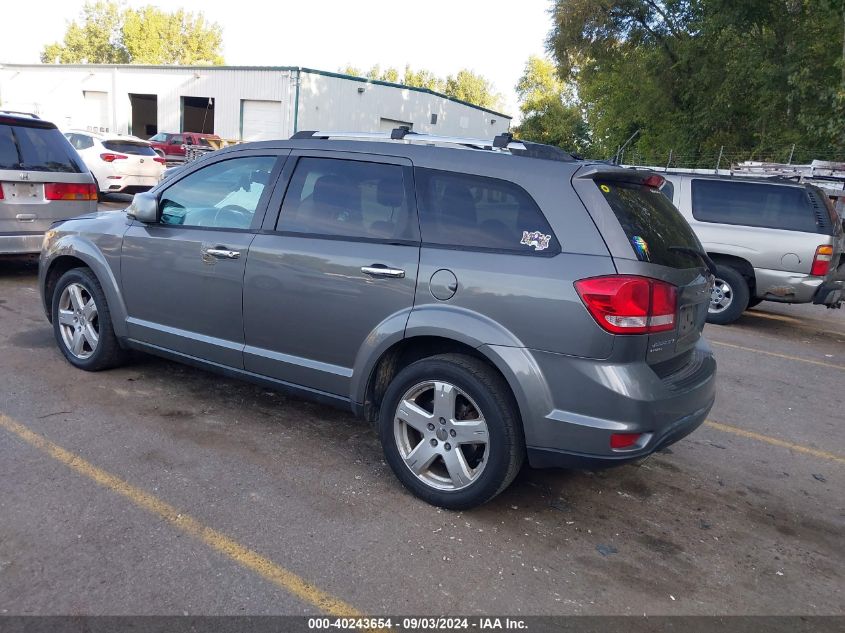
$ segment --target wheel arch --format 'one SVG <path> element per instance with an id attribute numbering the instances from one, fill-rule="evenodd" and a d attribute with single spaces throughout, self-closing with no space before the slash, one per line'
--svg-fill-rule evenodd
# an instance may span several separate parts
<path id="1" fill-rule="evenodd" d="M 43 303 L 48 318 L 52 323 L 52 299 L 56 284 L 62 275 L 73 268 L 86 267 L 90 269 L 101 285 L 112 317 L 112 326 L 116 336 L 121 337 L 126 335 L 126 309 L 114 272 L 102 253 L 92 244 L 83 240 L 70 240 L 68 236 L 52 246 L 45 259 L 42 254 L 42 264 L 40 274 L 40 284 Z"/>
<path id="2" fill-rule="evenodd" d="M 709 257 L 718 265 L 722 265 L 731 267 L 739 272 L 746 281 L 749 287 L 750 297 L 756 297 L 756 275 L 753 265 L 747 260 L 739 256 L 710 251 L 708 250 Z"/>

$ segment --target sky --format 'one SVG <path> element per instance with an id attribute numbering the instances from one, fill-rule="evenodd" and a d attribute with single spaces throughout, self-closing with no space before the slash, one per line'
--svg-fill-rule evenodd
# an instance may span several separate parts
<path id="1" fill-rule="evenodd" d="M 545 55 L 545 40 L 551 25 L 548 11 L 552 0 L 356 0 L 264 0 L 128 0 L 124 3 L 132 8 L 152 4 L 170 12 L 179 8 L 203 14 L 223 27 L 224 58 L 228 65 L 262 65 L 301 66 L 336 72 L 348 64 L 366 71 L 375 64 L 403 70 L 407 63 L 415 69 L 426 68 L 443 77 L 465 67 L 487 77 L 502 96 L 504 114 L 518 115 L 518 105 L 514 88 L 530 55 Z M 4 3 L 2 23 L 7 26 L 0 41 L 0 63 L 37 63 L 43 45 L 61 39 L 68 23 L 79 15 L 84 0 L 35 0 L 31 2 Z"/>

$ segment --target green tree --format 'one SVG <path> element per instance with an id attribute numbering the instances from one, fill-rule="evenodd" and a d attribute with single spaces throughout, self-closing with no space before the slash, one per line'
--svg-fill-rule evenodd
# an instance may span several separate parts
<path id="1" fill-rule="evenodd" d="M 398 69 L 393 68 L 381 69 L 380 65 L 376 64 L 365 73 L 350 64 L 339 69 L 341 73 L 359 77 L 396 83 L 402 83 L 409 86 L 429 89 L 479 106 L 493 109 L 499 107 L 501 103 L 501 96 L 493 91 L 492 84 L 485 78 L 468 70 L 461 70 L 455 76 L 451 75 L 444 79 L 425 69 L 415 71 L 407 64 L 404 73 L 400 78 Z"/>
<path id="2" fill-rule="evenodd" d="M 522 119 L 520 124 L 515 130 L 517 137 L 526 140 L 555 145 L 572 152 L 583 153 L 589 149 L 589 137 L 587 127 L 577 106 L 573 104 L 573 95 L 558 75 L 554 64 L 549 60 L 532 55 L 526 64 L 525 69 L 516 87 Z"/>
<path id="3" fill-rule="evenodd" d="M 590 128 L 593 153 L 609 157 L 633 132 L 641 131 L 631 150 L 652 161 L 666 161 L 670 150 L 686 164 L 712 166 L 721 148 L 744 151 L 727 158 L 741 160 L 755 157 L 785 160 L 793 142 L 807 152 L 797 159 L 842 156 L 845 145 L 845 87 L 843 83 L 843 0 L 555 0 L 552 11 L 554 25 L 547 45 L 557 61 L 560 77 L 575 84 L 578 101 Z"/>
<path id="4" fill-rule="evenodd" d="M 495 92 L 490 82 L 484 77 L 466 69 L 462 69 L 454 76 L 450 75 L 446 78 L 444 91 L 447 95 L 482 107 L 494 109 L 501 106 L 501 95 Z"/>
<path id="5" fill-rule="evenodd" d="M 80 19 L 69 24 L 62 42 L 47 45 L 42 49 L 41 59 L 42 63 L 129 63 L 129 57 L 122 40 L 123 11 L 117 3 L 98 0 L 97 2 L 84 4 Z"/>
<path id="6" fill-rule="evenodd" d="M 222 30 L 220 26 L 206 21 L 203 15 L 178 10 L 171 14 L 149 5 L 135 10 L 114 2 L 100 0 L 84 5 L 80 18 L 69 24 L 62 42 L 49 44 L 42 50 L 41 59 L 43 63 L 119 63 L 196 65 L 201 64 L 221 65 L 224 61 L 220 51 L 222 44 Z"/>

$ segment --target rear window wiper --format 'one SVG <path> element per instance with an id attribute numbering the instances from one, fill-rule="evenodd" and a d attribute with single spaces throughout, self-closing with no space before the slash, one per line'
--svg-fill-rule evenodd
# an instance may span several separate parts
<path id="1" fill-rule="evenodd" d="M 695 256 L 699 258 L 704 263 L 706 267 L 713 276 L 717 276 L 717 271 L 716 266 L 712 259 L 707 254 L 705 251 L 696 248 L 683 246 L 671 246 L 667 249 L 671 251 L 683 253 Z"/>

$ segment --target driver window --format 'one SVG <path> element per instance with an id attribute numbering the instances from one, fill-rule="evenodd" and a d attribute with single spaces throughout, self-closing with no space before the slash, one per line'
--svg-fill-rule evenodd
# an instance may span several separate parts
<path id="1" fill-rule="evenodd" d="M 187 176 L 165 190 L 160 199 L 161 223 L 167 225 L 221 228 L 248 229 L 252 224 L 256 209 L 267 185 L 276 159 L 265 156 L 251 156 L 223 161 L 205 167 Z"/>

